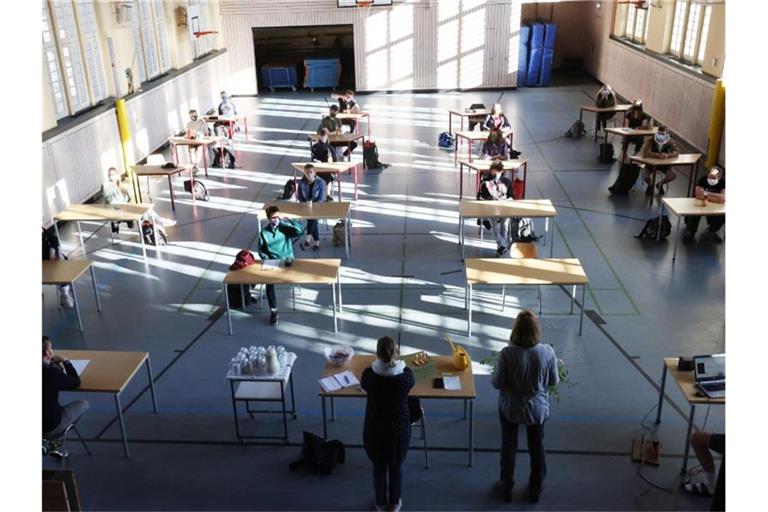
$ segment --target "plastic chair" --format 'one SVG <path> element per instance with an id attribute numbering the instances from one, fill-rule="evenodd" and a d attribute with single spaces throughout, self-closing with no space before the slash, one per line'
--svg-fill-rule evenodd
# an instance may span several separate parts
<path id="1" fill-rule="evenodd" d="M 425 457 L 425 468 L 429 470 L 429 459 L 426 434 L 426 425 L 424 411 L 421 406 L 419 398 L 409 396 L 408 399 L 409 414 L 411 426 L 419 426 L 421 429 L 421 438 L 423 441 L 423 445 Z"/>

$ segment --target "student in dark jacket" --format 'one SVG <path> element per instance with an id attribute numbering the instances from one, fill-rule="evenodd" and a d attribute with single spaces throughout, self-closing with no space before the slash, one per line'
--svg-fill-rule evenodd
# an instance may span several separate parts
<path id="1" fill-rule="evenodd" d="M 606 84 L 598 91 L 595 104 L 599 108 L 603 108 L 614 107 L 617 103 L 616 95 L 612 88 L 607 84 Z M 607 125 L 607 121 L 611 119 L 615 116 L 615 112 L 602 112 L 597 114 L 596 119 L 597 119 L 596 130 L 605 129 Z"/>
<path id="2" fill-rule="evenodd" d="M 314 166 L 311 164 L 304 165 L 304 175 L 298 184 L 297 195 L 298 201 L 302 203 L 320 203 L 326 201 L 326 188 L 325 183 L 322 179 L 318 180 L 316 175 Z M 320 250 L 319 232 L 317 219 L 308 219 L 306 225 L 306 238 L 301 247 L 304 250 L 309 249 L 312 239 L 314 239 L 313 251 Z"/>
<path id="3" fill-rule="evenodd" d="M 508 159 L 508 146 L 501 129 L 493 128 L 490 131 L 486 140 L 483 144 L 481 152 L 484 159 Z"/>
<path id="4" fill-rule="evenodd" d="M 511 130 L 511 125 L 507 117 L 504 113 L 500 104 L 497 103 L 492 106 L 491 113 L 486 118 L 483 124 L 483 129 L 486 130 L 498 129 L 504 132 Z"/>
<path id="5" fill-rule="evenodd" d="M 55 438 L 63 435 L 68 426 L 76 422 L 89 408 L 89 403 L 85 400 L 76 400 L 62 407 L 59 401 L 59 391 L 71 391 L 79 388 L 81 382 L 77 372 L 70 361 L 58 355 L 54 354 L 51 339 L 47 336 L 42 336 L 43 361 L 42 366 L 42 430 L 44 435 L 49 438 Z"/>
<path id="6" fill-rule="evenodd" d="M 282 219 L 279 208 L 275 206 L 269 206 L 265 212 L 268 220 L 267 226 L 261 230 L 259 237 L 258 254 L 262 260 L 281 260 L 287 264 L 292 264 L 294 257 L 293 244 L 304 232 L 301 223 L 295 219 Z M 266 284 L 266 293 L 270 310 L 269 324 L 277 326 L 278 318 L 275 290 L 273 284 Z"/>
<path id="7" fill-rule="evenodd" d="M 644 158 L 671 159 L 676 158 L 679 154 L 679 149 L 669 133 L 666 126 L 661 125 L 652 137 L 648 137 L 641 148 L 640 152 Z M 670 166 L 657 165 L 653 167 L 647 166 L 644 175 L 644 181 L 647 183 L 646 194 L 650 196 L 653 192 L 652 185 L 653 173 L 660 172 L 664 174 L 663 180 L 657 184 L 658 194 L 663 196 L 664 192 L 663 185 L 673 181 L 676 177 Z"/>
<path id="8" fill-rule="evenodd" d="M 513 186 L 511 180 L 504 176 L 504 164 L 499 160 L 495 160 L 490 164 L 489 173 L 483 177 L 477 195 L 477 200 L 504 200 L 513 198 Z M 497 256 L 500 257 L 508 250 L 507 244 L 509 223 L 509 218 L 498 218 L 494 219 L 477 219 L 489 230 L 493 229 L 494 235 L 497 242 Z"/>
<path id="9" fill-rule="evenodd" d="M 649 117 L 644 113 L 642 100 L 638 98 L 633 103 L 626 113 L 623 126 L 625 127 L 637 129 L 644 128 L 649 126 Z M 635 148 L 635 153 L 639 152 L 644 142 L 644 137 L 640 136 L 630 137 L 625 138 L 625 151 L 629 144 L 634 144 Z"/>
<path id="10" fill-rule="evenodd" d="M 329 111 L 329 115 L 323 118 L 318 129 L 319 134 L 324 127 L 331 135 L 332 133 L 340 134 L 343 123 L 337 116 L 339 112 L 339 107 L 336 105 L 331 105 Z M 357 147 L 357 143 L 353 141 L 347 146 L 346 142 L 331 143 L 337 146 L 345 146 L 346 148 L 341 156 L 347 158 L 351 152 Z"/>
<path id="11" fill-rule="evenodd" d="M 405 365 L 403 361 L 397 360 L 398 351 L 396 343 L 392 338 L 386 336 L 379 339 L 377 345 L 377 358 L 370 367 L 364 370 L 361 379 L 361 387 L 367 394 L 366 412 L 363 437 L 365 450 L 369 458 L 373 463 L 373 475 L 376 506 L 377 510 L 390 510 L 399 511 L 402 504 L 401 494 L 402 480 L 402 464 L 406 457 L 410 442 L 411 428 L 408 401 L 408 395 L 415 382 L 412 372 Z"/>
<path id="12" fill-rule="evenodd" d="M 317 142 L 311 146 L 311 153 L 312 161 L 327 162 L 337 162 L 340 158 L 336 147 L 329 142 L 329 132 L 327 128 L 321 127 L 318 133 L 319 138 Z M 329 185 L 334 179 L 333 173 L 318 173 L 318 176 L 322 178 Z"/>

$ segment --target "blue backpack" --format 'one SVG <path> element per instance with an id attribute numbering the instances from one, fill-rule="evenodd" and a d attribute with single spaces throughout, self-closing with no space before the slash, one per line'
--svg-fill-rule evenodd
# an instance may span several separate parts
<path id="1" fill-rule="evenodd" d="M 442 148 L 452 149 L 455 145 L 455 137 L 449 132 L 442 132 L 439 136 L 438 142 L 438 146 Z"/>

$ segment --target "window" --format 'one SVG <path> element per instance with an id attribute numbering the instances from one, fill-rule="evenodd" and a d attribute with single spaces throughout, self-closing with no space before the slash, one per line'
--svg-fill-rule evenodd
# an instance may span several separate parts
<path id="1" fill-rule="evenodd" d="M 677 0 L 675 8 L 669 52 L 684 62 L 692 64 L 700 64 L 703 60 L 709 28 L 709 22 L 711 15 L 711 6 L 686 0 Z"/>
<path id="2" fill-rule="evenodd" d="M 42 24 L 43 56 L 52 90 L 57 119 L 72 115 L 93 105 L 106 98 L 107 93 L 97 27 L 92 0 L 60 0 L 53 2 L 43 1 Z"/>
<path id="3" fill-rule="evenodd" d="M 209 47 L 208 35 L 199 37 L 195 37 L 194 33 L 200 31 L 206 31 L 211 29 L 208 12 L 208 7 L 207 2 L 200 0 L 189 0 L 189 6 L 188 10 L 190 31 L 194 48 L 195 58 L 199 58 L 212 50 Z"/>
<path id="4" fill-rule="evenodd" d="M 136 51 L 136 59 L 139 75 L 139 82 L 144 82 L 161 74 L 170 69 L 170 64 L 163 6 L 163 0 L 134 0 L 133 38 Z"/>
<path id="5" fill-rule="evenodd" d="M 640 9 L 634 5 L 627 5 L 627 13 L 625 33 L 625 37 L 639 43 L 644 44 L 646 39 L 647 27 L 647 11 L 644 9 Z"/>

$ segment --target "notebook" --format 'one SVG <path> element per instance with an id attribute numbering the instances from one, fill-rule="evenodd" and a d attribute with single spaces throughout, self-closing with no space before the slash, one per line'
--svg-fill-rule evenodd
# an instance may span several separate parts
<path id="1" fill-rule="evenodd" d="M 352 371 L 348 370 L 337 374 L 320 379 L 319 381 L 321 385 L 326 392 L 330 392 L 339 390 L 345 388 L 361 384 Z"/>

